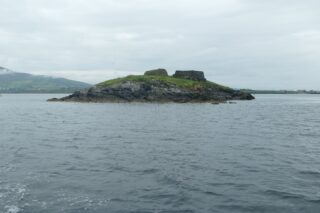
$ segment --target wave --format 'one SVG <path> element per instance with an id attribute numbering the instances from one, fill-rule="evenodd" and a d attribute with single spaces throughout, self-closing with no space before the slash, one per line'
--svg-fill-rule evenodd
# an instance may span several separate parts
<path id="1" fill-rule="evenodd" d="M 300 171 L 299 174 L 305 175 L 312 176 L 316 178 L 320 178 L 320 171 L 312 170 L 303 170 L 305 171 Z"/>

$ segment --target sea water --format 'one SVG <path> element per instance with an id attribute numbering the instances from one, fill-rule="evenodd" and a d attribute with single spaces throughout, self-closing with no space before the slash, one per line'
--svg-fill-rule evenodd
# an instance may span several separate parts
<path id="1" fill-rule="evenodd" d="M 240 101 L 235 104 L 143 104 L 139 103 L 127 104 L 62 103 L 46 102 L 46 99 L 63 95 L 3 95 L 0 99 L 0 212 L 8 213 L 67 212 L 170 213 L 241 212 L 320 213 L 320 96 L 312 95 L 257 95 L 254 101 Z"/>

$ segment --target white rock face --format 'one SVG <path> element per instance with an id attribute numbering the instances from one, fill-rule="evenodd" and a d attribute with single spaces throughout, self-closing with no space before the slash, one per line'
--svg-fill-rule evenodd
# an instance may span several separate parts
<path id="1" fill-rule="evenodd" d="M 6 68 L 0 67 L 0 75 L 9 74 L 13 74 L 14 72 Z"/>

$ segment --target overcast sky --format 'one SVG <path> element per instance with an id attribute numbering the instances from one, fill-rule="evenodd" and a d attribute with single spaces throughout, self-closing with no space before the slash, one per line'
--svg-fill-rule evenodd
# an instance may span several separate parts
<path id="1" fill-rule="evenodd" d="M 92 83 L 96 83 L 111 78 L 131 74 L 138 74 L 148 69 L 164 67 L 172 74 L 176 70 L 196 69 L 204 71 L 207 79 L 237 88 L 272 89 L 320 89 L 320 0 L 314 0 L 1 0 L 0 15 L 0 65 L 16 71 L 38 74 L 65 77 Z"/>

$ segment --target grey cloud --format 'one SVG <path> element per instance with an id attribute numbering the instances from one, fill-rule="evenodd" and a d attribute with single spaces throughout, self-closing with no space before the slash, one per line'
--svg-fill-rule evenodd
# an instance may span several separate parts
<path id="1" fill-rule="evenodd" d="M 313 0 L 274 0 L 268 1 L 256 0 L 173 0 L 169 1 L 131 0 L 63 0 L 50 1 L 46 0 L 2 0 L 0 11 L 0 65 L 20 71 L 64 77 L 96 83 L 104 79 L 121 76 L 130 73 L 138 73 L 150 68 L 165 67 L 171 72 L 177 69 L 197 69 L 205 71 L 208 79 L 238 88 L 279 89 L 320 89 L 318 80 L 320 76 L 318 59 L 320 55 L 320 15 L 320 2 Z"/>

